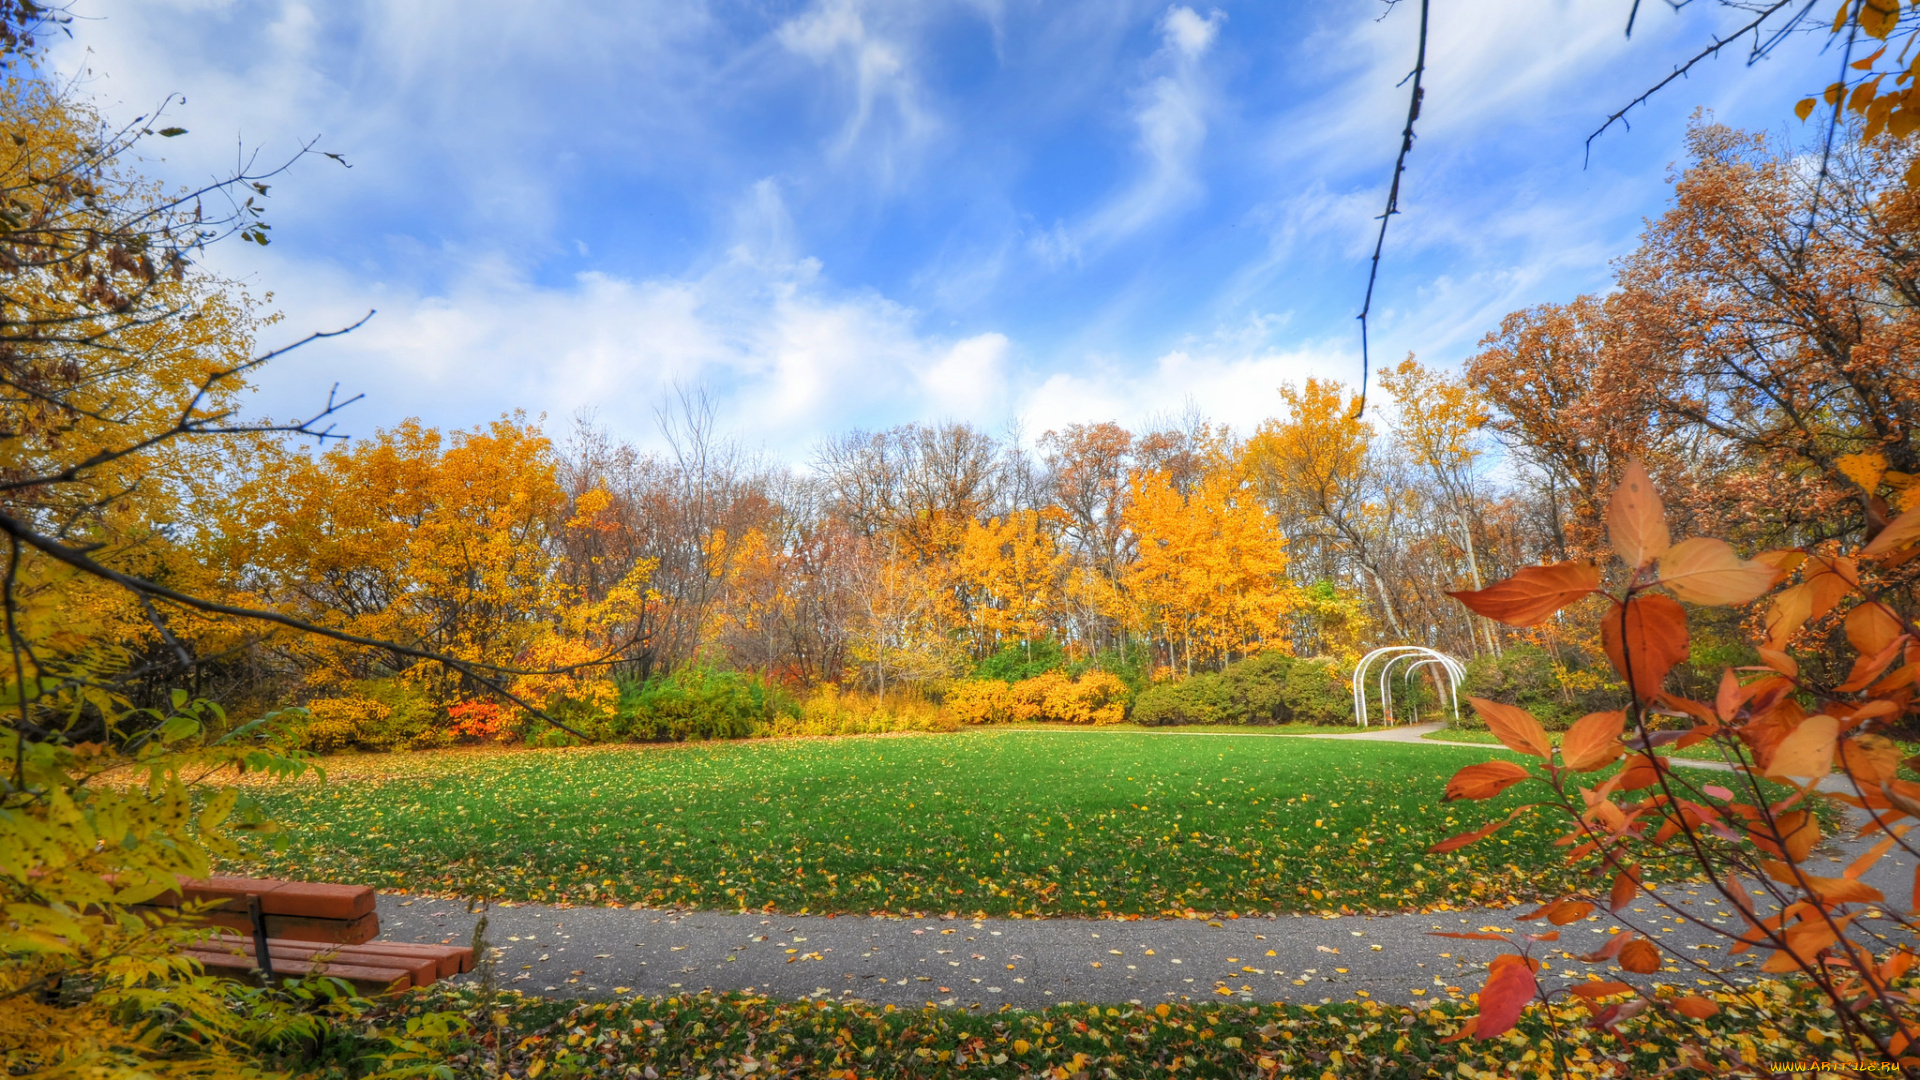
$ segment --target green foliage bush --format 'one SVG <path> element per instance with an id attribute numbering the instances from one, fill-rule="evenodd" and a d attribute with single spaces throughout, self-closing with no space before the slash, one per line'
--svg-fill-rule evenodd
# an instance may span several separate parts
<path id="1" fill-rule="evenodd" d="M 1072 666 L 1066 652 L 1056 639 L 1048 638 L 1029 643 L 1011 642 L 975 665 L 974 678 L 1012 683 L 1039 676 L 1048 672 Z"/>
<path id="2" fill-rule="evenodd" d="M 301 749 L 324 753 L 357 750 L 381 752 L 451 746 L 453 737 L 444 709 L 421 688 L 396 678 L 359 680 L 346 686 L 343 693 L 307 702 L 308 719 L 296 736 Z"/>
<path id="3" fill-rule="evenodd" d="M 1183 680 L 1152 685 L 1136 696 L 1131 719 L 1143 725 L 1218 724 L 1351 723 L 1353 713 L 1344 670 L 1331 658 L 1299 658 L 1269 650 L 1228 666 L 1223 672 L 1199 674 Z"/>
<path id="4" fill-rule="evenodd" d="M 970 679 L 996 681 L 1012 684 L 1039 677 L 1058 670 L 1071 679 L 1078 679 L 1090 672 L 1103 672 L 1116 676 L 1133 693 L 1137 693 L 1150 684 L 1150 655 L 1146 649 L 1136 648 L 1124 653 L 1111 649 L 1074 661 L 1056 639 L 1049 638 L 1028 644 L 1012 643 L 976 664 Z"/>
<path id="5" fill-rule="evenodd" d="M 799 704 L 790 693 L 755 674 L 704 667 L 683 668 L 651 680 L 622 682 L 616 716 L 604 723 L 605 733 L 594 733 L 599 737 L 634 742 L 671 742 L 749 738 L 781 719 L 800 716 Z"/>
<path id="6" fill-rule="evenodd" d="M 1548 730 L 1564 730 L 1586 713 L 1622 708 L 1624 697 L 1605 674 L 1567 668 L 1557 663 L 1550 653 L 1535 645 L 1508 646 L 1499 657 L 1483 655 L 1468 661 L 1462 691 L 1461 727 L 1484 727 L 1484 723 L 1463 703 L 1467 696 L 1481 697 L 1527 709 Z"/>

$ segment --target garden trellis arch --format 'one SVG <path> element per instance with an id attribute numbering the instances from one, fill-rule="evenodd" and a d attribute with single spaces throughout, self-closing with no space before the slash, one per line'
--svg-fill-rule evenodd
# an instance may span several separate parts
<path id="1" fill-rule="evenodd" d="M 1411 661 L 1402 674 L 1403 680 L 1410 680 L 1414 670 L 1433 665 L 1446 673 L 1454 720 L 1459 721 L 1458 688 L 1465 677 L 1464 666 L 1458 659 L 1433 649 L 1419 646 L 1401 645 L 1378 648 L 1362 657 L 1355 667 L 1351 682 L 1355 716 L 1359 726 L 1364 728 L 1369 724 L 1365 689 L 1368 672 L 1377 662 L 1380 666 L 1378 676 L 1379 692 L 1387 717 L 1391 717 L 1391 678 L 1394 666 L 1403 661 Z"/>

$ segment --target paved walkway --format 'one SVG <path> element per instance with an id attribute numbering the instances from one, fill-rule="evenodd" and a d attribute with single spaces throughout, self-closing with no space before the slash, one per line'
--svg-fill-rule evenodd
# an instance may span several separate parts
<path id="1" fill-rule="evenodd" d="M 500 984 L 537 995 L 574 996 L 749 990 L 781 998 L 859 999 L 902 1006 L 1027 1007 L 1069 1001 L 1112 1003 L 1191 999 L 1316 1002 L 1349 999 L 1362 992 L 1389 1003 L 1417 1003 L 1477 990 L 1485 963 L 1505 945 L 1434 937 L 1434 931 L 1514 930 L 1513 911 L 1488 910 L 1325 918 L 1299 915 L 1222 920 L 944 919 L 802 916 L 648 909 L 568 908 L 523 904 L 491 908 L 488 937 L 498 949 Z M 467 942 L 477 917 L 460 901 L 387 894 L 378 901 L 384 936 L 395 940 Z M 1629 924 L 1724 964 L 1724 942 L 1643 900 L 1626 914 Z M 1597 914 L 1562 931 L 1562 941 L 1547 947 L 1546 980 L 1578 979 L 1600 968 L 1566 961 L 1560 951 L 1588 952 L 1609 936 L 1615 921 Z M 1896 854 L 1883 860 L 1866 878 L 1903 909 L 1911 902 L 1914 868 Z M 1709 923 L 1738 926 L 1733 911 L 1678 885 L 1667 890 Z M 1809 867 L 1833 875 L 1867 845 L 1831 841 Z M 1437 724 L 1344 735 L 1280 736 L 1416 742 Z M 1694 976 L 1673 965 L 1650 979 L 1690 983 Z M 1750 954 L 1739 960 L 1740 971 L 1752 971 L 1761 960 Z"/>

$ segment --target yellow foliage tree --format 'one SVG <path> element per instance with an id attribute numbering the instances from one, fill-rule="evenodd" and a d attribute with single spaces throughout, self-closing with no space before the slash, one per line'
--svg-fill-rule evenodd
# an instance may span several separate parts
<path id="1" fill-rule="evenodd" d="M 446 436 L 413 420 L 318 456 L 293 449 L 265 455 L 254 475 L 232 497 L 230 519 L 237 524 L 223 546 L 234 580 L 268 604 L 301 618 L 363 637 L 401 642 L 475 663 L 505 665 L 552 628 L 554 614 L 569 597 L 554 582 L 549 536 L 565 500 L 556 476 L 552 445 L 539 430 L 516 418 Z M 307 640 L 314 681 L 324 688 L 366 674 L 373 659 L 366 650 Z M 569 525 L 590 529 L 592 502 L 588 500 Z M 439 679 L 444 668 L 421 668 Z M 389 656 L 388 666 L 406 667 Z"/>
<path id="2" fill-rule="evenodd" d="M 1058 611 L 1066 559 L 1038 511 L 1024 510 L 968 525 L 955 560 L 957 575 L 971 595 L 970 619 L 974 626 L 978 653 L 991 653 L 1004 638 L 1028 643 L 1046 636 Z"/>
<path id="3" fill-rule="evenodd" d="M 1259 647 L 1285 647 L 1281 636 L 1286 616 L 1299 604 L 1299 591 L 1288 575 L 1287 540 L 1249 482 L 1242 460 L 1217 447 L 1191 492 L 1183 496 L 1163 472 L 1136 473 L 1126 523 L 1139 539 L 1139 556 L 1125 571 L 1126 594 L 1135 607 L 1141 624 L 1164 643 L 1169 664 L 1192 672 L 1195 666 L 1222 665 Z"/>

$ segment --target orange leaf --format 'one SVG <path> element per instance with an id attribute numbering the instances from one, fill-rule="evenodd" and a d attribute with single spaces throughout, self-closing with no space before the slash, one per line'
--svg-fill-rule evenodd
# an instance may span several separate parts
<path id="1" fill-rule="evenodd" d="M 1785 855 L 1794 863 L 1804 862 L 1821 837 L 1818 820 L 1807 811 L 1792 811 L 1775 817 L 1775 827 L 1782 839 Z"/>
<path id="2" fill-rule="evenodd" d="M 1842 768 L 1869 790 L 1876 788 L 1883 783 L 1896 778 L 1902 755 L 1901 746 L 1884 737 L 1872 734 L 1862 734 L 1839 743 L 1839 757 Z"/>
<path id="3" fill-rule="evenodd" d="M 1580 983 L 1569 986 L 1568 991 L 1582 998 L 1590 1000 L 1622 993 L 1632 992 L 1632 986 L 1624 982 L 1608 980 Z"/>
<path id="4" fill-rule="evenodd" d="M 1902 513 L 1890 522 L 1865 546 L 1857 553 L 1860 558 L 1875 558 L 1909 547 L 1920 535 L 1920 506 L 1916 506 Z"/>
<path id="5" fill-rule="evenodd" d="M 1647 700 L 1659 691 L 1669 671 L 1687 657 L 1689 640 L 1684 609 L 1672 598 L 1656 595 L 1642 595 L 1629 598 L 1625 605 L 1615 602 L 1601 624 L 1603 647 L 1618 674 L 1629 681 L 1640 700 Z"/>
<path id="6" fill-rule="evenodd" d="M 1636 867 L 1628 866 L 1619 871 L 1615 877 L 1610 890 L 1609 901 L 1609 910 L 1618 911 L 1632 901 L 1639 889 L 1640 885 Z"/>
<path id="7" fill-rule="evenodd" d="M 1724 672 L 1716 693 L 1715 706 L 1715 714 L 1722 722 L 1732 722 L 1736 717 L 1741 701 L 1741 686 L 1737 677 L 1732 669 L 1728 668 Z"/>
<path id="8" fill-rule="evenodd" d="M 1883 651 L 1905 631 L 1900 621 L 1878 602 L 1868 602 L 1858 606 L 1848 613 L 1844 621 L 1846 636 L 1857 652 L 1864 656 L 1873 656 Z"/>
<path id="9" fill-rule="evenodd" d="M 1456 835 L 1433 845 L 1427 849 L 1432 853 L 1447 853 L 1473 843 L 1490 835 L 1511 822 L 1524 811 L 1532 809 L 1534 805 L 1530 804 L 1515 809 L 1505 818 L 1470 832 Z"/>
<path id="10" fill-rule="evenodd" d="M 1659 970 L 1661 963 L 1659 950 L 1647 940 L 1638 938 L 1627 943 L 1621 950 L 1618 959 L 1623 970 L 1640 974 L 1648 974 Z"/>
<path id="11" fill-rule="evenodd" d="M 1803 777 L 1817 779 L 1830 774 L 1836 747 L 1838 720 L 1824 714 L 1807 718 L 1785 737 L 1774 751 L 1765 773 L 1768 778 Z"/>
<path id="12" fill-rule="evenodd" d="M 1830 904 L 1859 903 L 1883 903 L 1886 899 L 1881 891 L 1852 877 L 1830 877 L 1807 874 L 1803 869 L 1796 878 L 1794 869 L 1785 863 L 1769 859 L 1761 864 L 1768 877 L 1777 882 L 1796 888 L 1804 887 L 1823 903 Z"/>
<path id="13" fill-rule="evenodd" d="M 1512 1029 L 1525 1006 L 1537 993 L 1537 982 L 1530 965 L 1522 957 L 1507 955 L 1496 958 L 1490 965 L 1489 978 L 1479 993 L 1479 1012 L 1474 1037 L 1482 1040 L 1498 1037 Z"/>
<path id="14" fill-rule="evenodd" d="M 1784 651 L 1759 646 L 1756 651 L 1763 663 L 1774 671 L 1791 678 L 1797 677 L 1799 669 L 1797 660 Z"/>
<path id="15" fill-rule="evenodd" d="M 1767 647 L 1782 650 L 1789 641 L 1814 614 L 1815 592 L 1812 584 L 1804 582 L 1778 593 L 1768 611 L 1765 622 Z"/>
<path id="16" fill-rule="evenodd" d="M 1811 968 L 1814 958 L 1837 941 L 1836 928 L 1825 918 L 1815 918 L 1789 927 L 1784 935 L 1786 948 L 1772 954 L 1760 970 L 1769 973 L 1779 973 Z M 1843 928 L 1850 918 L 1835 920 Z"/>
<path id="17" fill-rule="evenodd" d="M 1487 723 L 1489 728 L 1504 745 L 1513 751 L 1538 757 L 1544 760 L 1551 760 L 1551 744 L 1543 727 L 1529 714 L 1520 708 L 1477 697 L 1468 698 L 1475 710 Z"/>
<path id="18" fill-rule="evenodd" d="M 1703 537 L 1695 537 L 1673 545 L 1659 561 L 1660 583 L 1685 602 L 1713 606 L 1728 606 L 1750 602 L 1766 591 L 1777 578 L 1776 570 L 1762 563 L 1741 559 L 1725 541 Z"/>
<path id="19" fill-rule="evenodd" d="M 1811 98 L 1806 98 L 1797 103 L 1794 111 L 1800 120 L 1805 121 L 1816 106 L 1815 100 Z"/>
<path id="20" fill-rule="evenodd" d="M 1641 460 L 1635 457 L 1629 461 L 1611 499 L 1606 516 L 1609 540 L 1614 551 L 1633 569 L 1644 568 L 1667 553 L 1671 542 L 1661 501 Z"/>
<path id="21" fill-rule="evenodd" d="M 1551 905 L 1547 912 L 1547 919 L 1554 925 L 1564 926 L 1584 919 L 1595 909 L 1595 905 L 1586 901 L 1570 900 L 1562 900 Z"/>
<path id="22" fill-rule="evenodd" d="M 1899 16 L 1899 0 L 1861 0 L 1856 19 L 1862 31 L 1875 38 L 1885 40 L 1897 23 Z"/>
<path id="23" fill-rule="evenodd" d="M 1717 1014 L 1720 1007 L 1709 999 L 1694 995 L 1690 995 L 1681 998 L 1674 1002 L 1673 1008 L 1683 1015 L 1696 1020 L 1706 1019 Z"/>
<path id="24" fill-rule="evenodd" d="M 1577 772 L 1595 771 L 1617 760 L 1625 751 L 1619 740 L 1626 722 L 1625 713 L 1620 711 L 1587 714 L 1575 723 L 1562 738 L 1560 750 L 1561 760 L 1566 767 Z"/>
<path id="25" fill-rule="evenodd" d="M 1600 570 L 1590 563 L 1564 562 L 1552 565 L 1525 567 L 1507 579 L 1477 591 L 1452 591 L 1448 593 L 1477 614 L 1511 626 L 1537 626 L 1563 607 L 1597 590 L 1600 583 Z"/>
<path id="26" fill-rule="evenodd" d="M 1456 773 L 1447 786 L 1443 802 L 1461 798 L 1480 800 L 1492 798 L 1514 784 L 1528 779 L 1531 775 L 1526 769 L 1512 762 L 1493 761 L 1467 766 Z"/>

